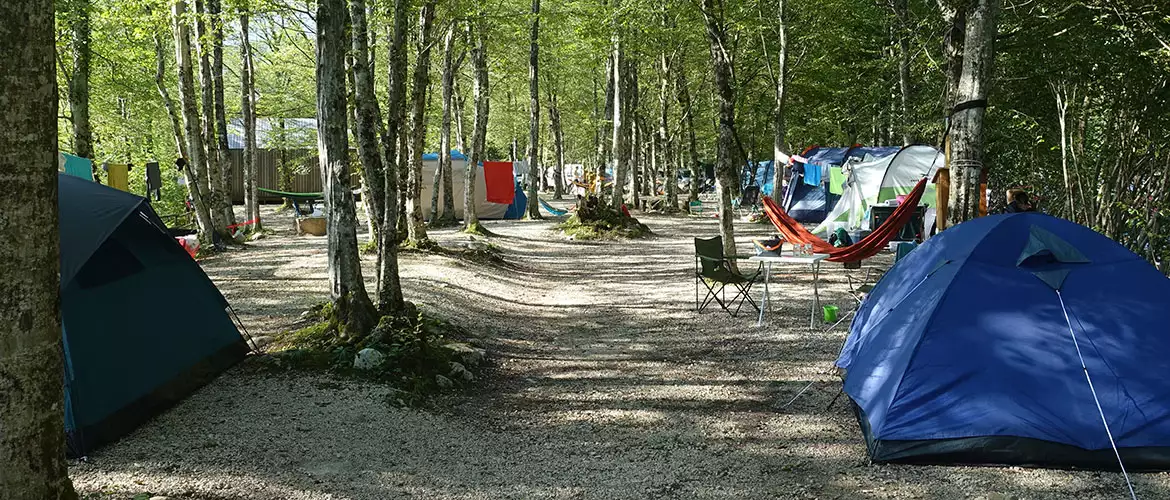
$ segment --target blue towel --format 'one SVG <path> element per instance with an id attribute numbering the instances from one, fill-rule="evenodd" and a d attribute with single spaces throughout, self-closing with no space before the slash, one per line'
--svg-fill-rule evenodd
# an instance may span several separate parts
<path id="1" fill-rule="evenodd" d="M 817 186 L 821 184 L 822 176 L 822 170 L 821 166 L 809 163 L 805 165 L 804 172 L 804 183 L 813 186 Z"/>
<path id="2" fill-rule="evenodd" d="M 88 159 L 80 157 L 67 153 L 61 153 L 65 160 L 64 165 L 64 171 L 66 174 L 81 178 L 89 181 L 93 181 L 92 172 L 92 161 Z"/>

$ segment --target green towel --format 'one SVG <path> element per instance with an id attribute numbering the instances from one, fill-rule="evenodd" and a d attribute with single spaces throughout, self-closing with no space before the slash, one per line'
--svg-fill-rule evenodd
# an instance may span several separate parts
<path id="1" fill-rule="evenodd" d="M 846 181 L 846 178 L 841 167 L 830 167 L 829 193 L 839 195 L 843 193 L 843 186 Z"/>

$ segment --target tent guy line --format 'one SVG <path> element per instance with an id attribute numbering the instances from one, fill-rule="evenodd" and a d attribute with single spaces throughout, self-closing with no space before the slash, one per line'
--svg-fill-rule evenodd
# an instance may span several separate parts
<path id="1" fill-rule="evenodd" d="M 1117 459 L 1122 474 L 1125 480 L 1132 500 L 1138 500 L 1129 476 L 1119 452 L 1108 422 L 1101 405 L 1100 400 L 1094 386 L 1069 317 L 1068 311 L 1059 288 L 1054 290 L 1059 301 L 1068 330 L 1078 356 L 1082 370 L 1091 392 L 1103 425 L 1113 451 Z"/>

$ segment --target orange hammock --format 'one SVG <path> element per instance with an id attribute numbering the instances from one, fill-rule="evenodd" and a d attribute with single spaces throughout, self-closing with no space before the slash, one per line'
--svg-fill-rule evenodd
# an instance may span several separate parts
<path id="1" fill-rule="evenodd" d="M 800 223 L 792 218 L 769 197 L 763 197 L 764 211 L 785 240 L 795 244 L 811 244 L 816 253 L 829 254 L 828 260 L 834 262 L 856 262 L 872 257 L 881 251 L 910 219 L 917 207 L 921 197 L 925 191 L 927 179 L 923 178 L 914 188 L 888 219 L 881 224 L 871 233 L 852 245 L 838 248 L 814 235 Z"/>

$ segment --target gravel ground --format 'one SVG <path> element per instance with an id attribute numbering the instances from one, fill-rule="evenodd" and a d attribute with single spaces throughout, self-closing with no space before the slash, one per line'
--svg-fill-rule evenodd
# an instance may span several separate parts
<path id="1" fill-rule="evenodd" d="M 1012 468 L 875 466 L 868 463 L 856 421 L 843 400 L 829 407 L 840 387 L 831 366 L 846 332 L 808 329 L 812 277 L 806 269 L 777 269 L 774 308 L 764 329 L 747 315 L 734 320 L 720 311 L 694 314 L 692 236 L 716 234 L 715 220 L 647 215 L 642 218 L 658 236 L 642 241 L 592 243 L 567 241 L 552 230 L 554 221 L 488 221 L 508 264 L 488 267 L 448 257 L 415 253 L 402 255 L 403 284 L 410 299 L 481 335 L 495 364 L 469 395 L 443 399 L 437 409 L 426 411 L 391 406 L 388 387 L 309 374 L 273 375 L 239 366 L 128 437 L 70 466 L 77 489 L 87 498 L 129 498 L 144 492 L 176 498 L 224 499 L 543 498 L 830 498 L 853 499 L 926 498 L 1124 498 L 1125 486 L 1120 474 Z M 293 236 L 289 217 L 273 214 L 267 219 L 276 235 L 202 262 L 255 336 L 286 330 L 304 309 L 326 297 L 325 238 Z M 823 273 L 822 300 L 849 309 L 843 268 L 827 264 Z M 1133 475 L 1139 498 L 1170 498 L 1168 474 Z M 448 229 L 431 235 L 449 247 L 466 238 Z M 745 233 L 763 234 L 768 227 L 740 224 Z"/>

